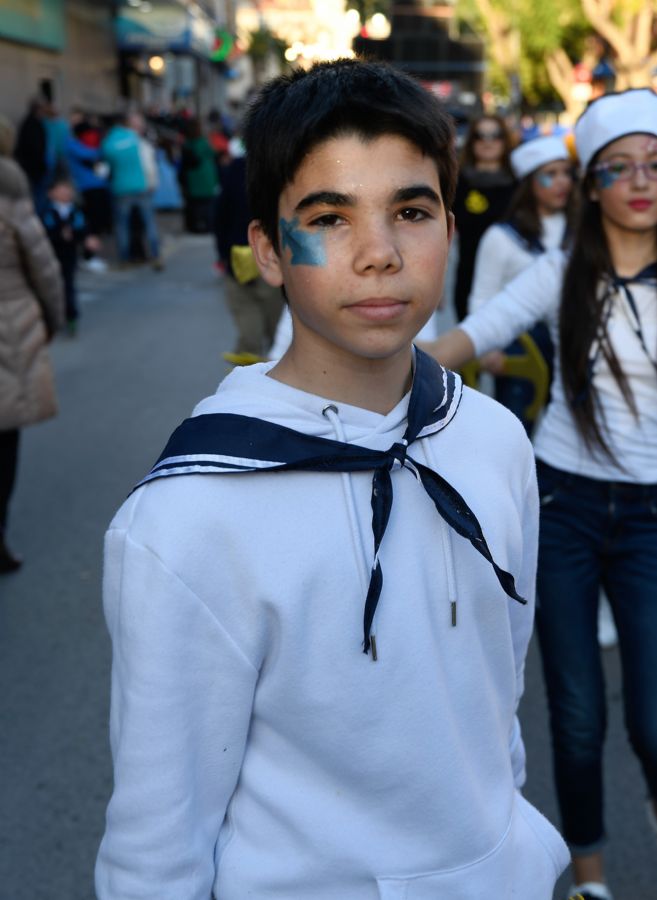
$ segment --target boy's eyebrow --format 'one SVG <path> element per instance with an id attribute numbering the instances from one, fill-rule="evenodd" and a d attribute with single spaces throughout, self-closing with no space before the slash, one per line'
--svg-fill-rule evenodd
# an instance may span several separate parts
<path id="1" fill-rule="evenodd" d="M 356 198 L 350 194 L 345 194 L 333 191 L 321 190 L 306 195 L 294 208 L 294 212 L 299 212 L 312 206 L 320 204 L 334 206 L 354 206 L 356 203 Z"/>
<path id="2" fill-rule="evenodd" d="M 441 201 L 440 195 L 432 188 L 428 185 L 424 184 L 419 184 L 402 188 L 396 191 L 393 197 L 393 202 L 407 202 L 420 197 L 426 198 L 440 205 Z"/>
<path id="3" fill-rule="evenodd" d="M 315 205 L 342 206 L 355 206 L 357 202 L 356 197 L 352 194 L 346 194 L 334 191 L 323 190 L 309 193 L 294 207 L 295 214 Z M 395 192 L 392 198 L 392 203 L 407 202 L 423 196 L 439 205 L 441 201 L 440 195 L 427 184 L 418 184 L 401 188 Z"/>

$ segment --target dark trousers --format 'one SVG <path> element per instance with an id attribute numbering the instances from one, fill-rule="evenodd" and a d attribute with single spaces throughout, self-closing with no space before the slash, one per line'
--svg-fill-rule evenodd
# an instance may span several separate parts
<path id="1" fill-rule="evenodd" d="M 185 202 L 184 217 L 186 230 L 191 233 L 204 234 L 210 233 L 213 229 L 214 219 L 214 211 L 215 197 L 186 197 Z"/>
<path id="2" fill-rule="evenodd" d="M 82 191 L 83 205 L 88 233 L 93 235 L 110 234 L 112 229 L 112 204 L 110 192 L 107 188 L 98 187 Z"/>
<path id="3" fill-rule="evenodd" d="M 60 259 L 60 265 L 64 287 L 65 297 L 65 310 L 67 322 L 75 322 L 79 316 L 79 312 L 75 280 L 76 275 L 77 259 Z"/>
<path id="4" fill-rule="evenodd" d="M 0 431 L 0 535 L 4 532 L 7 524 L 8 508 L 16 477 L 19 440 L 19 429 Z"/>
<path id="5" fill-rule="evenodd" d="M 575 856 L 597 851 L 604 841 L 602 762 L 606 722 L 605 686 L 597 635 L 597 612 L 600 589 L 603 585 L 615 617 L 622 665 L 625 721 L 629 739 L 643 770 L 650 797 L 657 799 L 657 568 L 657 486 L 600 481 L 562 472 L 538 461 L 541 514 L 538 575 L 537 628 L 549 705 L 555 776 L 563 833 Z"/>

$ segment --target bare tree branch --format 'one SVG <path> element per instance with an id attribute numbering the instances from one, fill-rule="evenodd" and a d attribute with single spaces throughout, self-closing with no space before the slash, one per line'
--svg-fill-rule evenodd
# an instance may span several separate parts
<path id="1" fill-rule="evenodd" d="M 633 47 L 623 31 L 611 20 L 612 6 L 609 0 L 581 0 L 583 10 L 594 29 L 610 44 L 619 59 L 623 61 L 633 59 Z"/>

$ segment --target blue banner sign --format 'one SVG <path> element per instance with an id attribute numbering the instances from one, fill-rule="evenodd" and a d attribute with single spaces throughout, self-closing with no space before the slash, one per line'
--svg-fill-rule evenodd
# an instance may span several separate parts
<path id="1" fill-rule="evenodd" d="M 0 0 L 0 37 L 22 43 L 54 50 L 63 50 L 65 43 L 63 0 Z"/>
<path id="2" fill-rule="evenodd" d="M 153 0 L 143 6 L 136 6 L 126 3 L 119 5 L 115 22 L 117 41 L 120 49 L 127 50 L 157 52 L 191 52 L 204 56 L 209 56 L 212 49 L 214 38 L 214 26 L 210 19 L 197 7 L 188 7 L 176 0 Z"/>

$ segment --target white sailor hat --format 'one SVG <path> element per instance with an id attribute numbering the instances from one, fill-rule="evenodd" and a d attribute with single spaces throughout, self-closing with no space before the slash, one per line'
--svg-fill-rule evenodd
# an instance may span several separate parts
<path id="1" fill-rule="evenodd" d="M 569 160 L 570 156 L 563 140 L 556 136 L 542 136 L 530 140 L 516 147 L 510 154 L 510 161 L 513 172 L 517 178 L 521 179 L 545 164 L 558 160 Z"/>
<path id="2" fill-rule="evenodd" d="M 630 134 L 640 133 L 657 134 L 657 95 L 651 88 L 635 88 L 623 92 L 604 95 L 592 102 L 579 118 L 574 127 L 575 143 L 579 159 L 583 168 L 587 168 L 593 157 L 602 149 L 613 141 Z"/>

